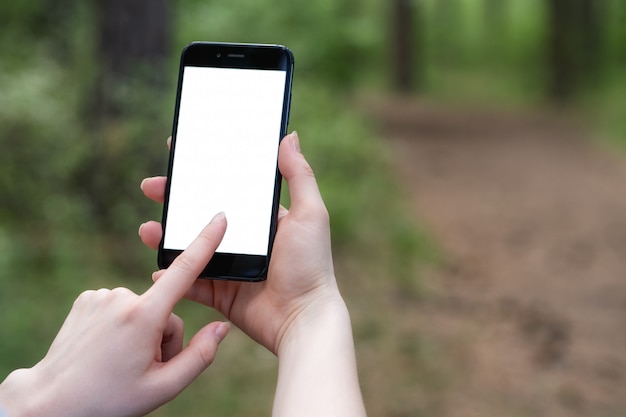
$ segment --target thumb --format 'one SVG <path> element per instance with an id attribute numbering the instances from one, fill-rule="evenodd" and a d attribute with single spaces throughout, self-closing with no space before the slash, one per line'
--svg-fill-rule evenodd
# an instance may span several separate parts
<path id="1" fill-rule="evenodd" d="M 180 393 L 206 369 L 212 364 L 218 349 L 220 343 L 227 334 L 230 329 L 230 324 L 225 322 L 212 322 L 201 329 L 194 335 L 187 346 L 177 355 L 166 363 L 159 371 L 157 384 L 163 384 L 160 388 L 162 396 L 172 399 Z"/>
<path id="2" fill-rule="evenodd" d="M 306 212 L 310 213 L 325 213 L 326 209 L 319 191 L 313 170 L 300 151 L 299 139 L 297 133 L 294 132 L 284 138 L 280 146 L 278 162 L 279 168 L 288 185 L 291 203 L 290 212 L 298 215 Z"/>

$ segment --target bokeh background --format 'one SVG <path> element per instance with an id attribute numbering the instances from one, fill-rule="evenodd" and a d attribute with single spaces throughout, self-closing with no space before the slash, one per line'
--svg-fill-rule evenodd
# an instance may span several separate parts
<path id="1" fill-rule="evenodd" d="M 626 3 L 620 0 L 324 0 L 312 1 L 200 0 L 5 0 L 0 3 L 0 375 L 32 365 L 44 355 L 74 299 L 85 288 L 127 286 L 140 293 L 148 287 L 157 256 L 140 242 L 135 232 L 142 221 L 160 218 L 160 207 L 142 197 L 139 187 L 142 178 L 165 173 L 167 158 L 166 139 L 171 129 L 179 54 L 186 43 L 196 40 L 285 44 L 293 50 L 296 60 L 291 125 L 300 134 L 303 149 L 315 170 L 332 219 L 333 245 L 339 282 L 352 312 L 363 391 L 371 417 L 446 416 L 622 416 L 626 414 L 626 155 Z M 217 362 L 177 400 L 152 413 L 156 416 L 242 416 L 270 414 L 277 360 L 234 328 L 221 347 Z M 186 321 L 189 334 L 217 314 L 183 300 L 177 311 Z"/>

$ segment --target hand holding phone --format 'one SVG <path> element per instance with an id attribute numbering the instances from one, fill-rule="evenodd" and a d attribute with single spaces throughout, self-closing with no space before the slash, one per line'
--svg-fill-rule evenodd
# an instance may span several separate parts
<path id="1" fill-rule="evenodd" d="M 278 354 L 279 347 L 289 328 L 296 323 L 311 323 L 331 312 L 330 316 L 336 318 L 343 315 L 335 311 L 346 309 L 338 289 L 334 275 L 328 212 L 319 191 L 312 169 L 300 151 L 298 135 L 294 132 L 282 140 L 279 151 L 279 166 L 288 186 L 291 206 L 281 210 L 267 280 L 259 283 L 254 283 L 229 280 L 196 280 L 186 298 L 216 309 L 240 329 L 274 353 Z M 162 227 L 158 222 L 148 221 L 141 226 L 139 233 L 143 243 L 156 250 L 162 238 Z M 143 181 L 141 187 L 145 195 L 156 202 L 164 203 L 163 191 L 166 181 L 165 177 L 152 177 Z M 159 280 L 166 270 L 160 270 L 153 275 L 153 280 Z"/>
<path id="2" fill-rule="evenodd" d="M 276 164 L 280 139 L 286 134 L 289 114 L 293 68 L 293 55 L 286 47 L 274 45 L 226 44 L 196 42 L 187 46 L 182 53 L 162 224 L 164 232 L 158 255 L 159 267 L 166 268 L 187 246 L 215 213 L 225 212 L 228 219 L 228 230 L 214 257 L 202 274 L 203 277 L 257 281 L 266 278 L 275 232 L 280 193 L 281 177 Z"/>

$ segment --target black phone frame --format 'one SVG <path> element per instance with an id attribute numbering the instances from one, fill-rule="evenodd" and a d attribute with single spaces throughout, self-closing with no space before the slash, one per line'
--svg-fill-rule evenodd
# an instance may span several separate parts
<path id="1" fill-rule="evenodd" d="M 176 136 L 184 71 L 186 66 L 272 70 L 285 70 L 286 74 L 280 135 L 277 139 L 279 143 L 286 134 L 289 121 L 294 62 L 293 54 L 287 47 L 280 45 L 201 42 L 193 42 L 185 47 L 181 55 L 170 151 L 169 157 L 165 195 L 162 218 L 163 238 L 167 225 L 167 216 L 173 164 L 176 145 Z M 277 226 L 277 219 L 280 201 L 282 179 L 276 159 L 276 170 L 272 214 L 269 234 L 267 256 L 216 252 L 201 274 L 201 278 L 249 281 L 259 281 L 266 280 Z M 168 267 L 183 250 L 164 249 L 162 237 L 158 251 L 158 267 L 163 269 Z"/>

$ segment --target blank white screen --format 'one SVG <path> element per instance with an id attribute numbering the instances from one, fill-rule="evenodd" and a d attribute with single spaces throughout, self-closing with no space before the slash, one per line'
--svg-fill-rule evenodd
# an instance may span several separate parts
<path id="1" fill-rule="evenodd" d="M 165 249 L 184 250 L 217 212 L 224 211 L 228 220 L 228 229 L 217 252 L 256 255 L 267 255 L 273 200 L 278 146 L 280 133 L 286 76 L 286 71 L 198 67 L 186 66 L 184 70 L 169 199 L 164 245 Z"/>

